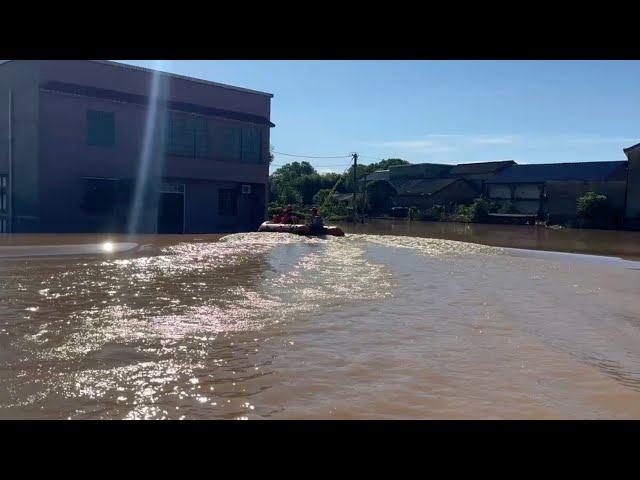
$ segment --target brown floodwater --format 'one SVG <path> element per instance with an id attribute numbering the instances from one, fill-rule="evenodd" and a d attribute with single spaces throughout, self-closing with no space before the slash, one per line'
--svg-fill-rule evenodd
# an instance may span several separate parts
<path id="1" fill-rule="evenodd" d="M 283 234 L 253 233 L 222 236 L 154 236 L 125 238 L 101 236 L 17 236 L 0 238 L 0 419 L 296 419 L 567 418 L 640 418 L 640 262 L 640 233 L 543 229 L 539 228 L 383 221 L 348 227 L 346 238 L 306 238 Z"/>

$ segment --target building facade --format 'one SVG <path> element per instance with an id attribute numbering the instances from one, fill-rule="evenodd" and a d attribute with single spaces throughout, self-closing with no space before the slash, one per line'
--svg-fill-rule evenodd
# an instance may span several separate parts
<path id="1" fill-rule="evenodd" d="M 491 200 L 503 206 L 512 205 L 519 213 L 535 215 L 542 219 L 559 220 L 576 217 L 578 198 L 590 191 L 607 195 L 615 212 L 620 215 L 624 210 L 624 200 L 627 181 L 627 161 L 609 161 L 607 162 L 588 162 L 516 165 L 510 167 L 486 182 L 488 195 Z"/>
<path id="2" fill-rule="evenodd" d="M 628 160 L 628 178 L 626 196 L 625 221 L 629 227 L 636 229 L 640 229 L 640 143 L 623 150 Z"/>
<path id="3" fill-rule="evenodd" d="M 82 232 L 201 233 L 250 231 L 254 229 L 265 219 L 268 181 L 271 94 L 105 61 L 47 61 L 10 61 L 0 64 L 0 227 L 3 231 L 62 233 Z"/>
<path id="4" fill-rule="evenodd" d="M 460 178 L 436 178 L 408 181 L 403 183 L 397 188 L 398 194 L 393 200 L 394 206 L 399 207 L 405 207 L 409 208 L 414 207 L 425 210 L 429 209 L 436 205 L 445 206 L 452 204 L 458 205 L 472 202 L 478 195 L 477 190 L 468 182 Z"/>

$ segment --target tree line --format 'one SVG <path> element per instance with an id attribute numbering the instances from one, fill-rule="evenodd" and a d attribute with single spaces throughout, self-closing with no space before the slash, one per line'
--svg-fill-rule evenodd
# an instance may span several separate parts
<path id="1" fill-rule="evenodd" d="M 269 176 L 270 202 L 279 205 L 291 204 L 304 205 L 322 204 L 330 192 L 335 188 L 334 193 L 350 193 L 354 191 L 353 176 L 353 165 L 341 174 L 336 172 L 320 173 L 307 161 L 294 161 L 280 167 Z M 357 165 L 356 175 L 357 179 L 378 170 L 385 170 L 392 166 L 409 164 L 408 161 L 397 158 L 391 158 L 365 165 L 361 164 Z"/>

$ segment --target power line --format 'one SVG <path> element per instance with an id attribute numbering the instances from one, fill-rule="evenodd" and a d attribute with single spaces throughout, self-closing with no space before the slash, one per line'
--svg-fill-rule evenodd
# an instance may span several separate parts
<path id="1" fill-rule="evenodd" d="M 273 151 L 274 154 L 288 156 L 300 158 L 324 159 L 333 159 L 348 158 L 352 157 L 350 155 L 340 156 L 319 156 L 301 155 L 291 154 L 280 152 Z"/>
<path id="2" fill-rule="evenodd" d="M 329 165 L 311 165 L 315 168 L 326 168 L 343 167 L 346 165 L 348 168 L 351 164 L 350 162 L 349 164 Z M 287 165 L 291 165 L 289 164 L 279 164 L 273 163 L 269 166 L 276 167 L 281 167 Z"/>
<path id="3" fill-rule="evenodd" d="M 384 161 L 384 159 L 373 157 L 361 155 L 359 155 L 359 158 L 364 158 L 379 161 Z"/>

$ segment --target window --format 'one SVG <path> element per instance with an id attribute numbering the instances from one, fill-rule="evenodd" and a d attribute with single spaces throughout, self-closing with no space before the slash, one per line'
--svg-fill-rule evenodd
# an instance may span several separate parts
<path id="1" fill-rule="evenodd" d="M 114 215 L 118 198 L 118 180 L 109 179 L 83 178 L 84 186 L 84 193 L 82 203 L 82 208 L 87 215 L 98 216 L 109 216 Z"/>
<path id="2" fill-rule="evenodd" d="M 256 128 L 242 128 L 242 161 L 249 163 L 260 163 L 261 159 L 261 131 Z"/>
<path id="3" fill-rule="evenodd" d="M 220 189 L 218 196 L 218 212 L 219 216 L 237 216 L 237 198 L 236 191 L 232 189 Z"/>
<path id="4" fill-rule="evenodd" d="M 113 112 L 108 112 L 89 110 L 87 112 L 87 141 L 90 146 L 96 146 L 111 147 L 115 145 L 115 121 Z"/>
<path id="5" fill-rule="evenodd" d="M 0 233 L 8 233 L 8 228 L 7 219 L 3 218 L 1 219 L 0 220 Z"/>
<path id="6" fill-rule="evenodd" d="M 0 212 L 4 212 L 8 211 L 8 175 L 0 175 Z"/>
<path id="7" fill-rule="evenodd" d="M 172 155 L 195 157 L 208 157 L 208 128 L 206 119 L 170 116 L 167 129 L 167 154 Z"/>
<path id="8" fill-rule="evenodd" d="M 221 127 L 222 133 L 222 156 L 224 160 L 241 160 L 242 138 L 242 130 L 237 127 Z"/>

